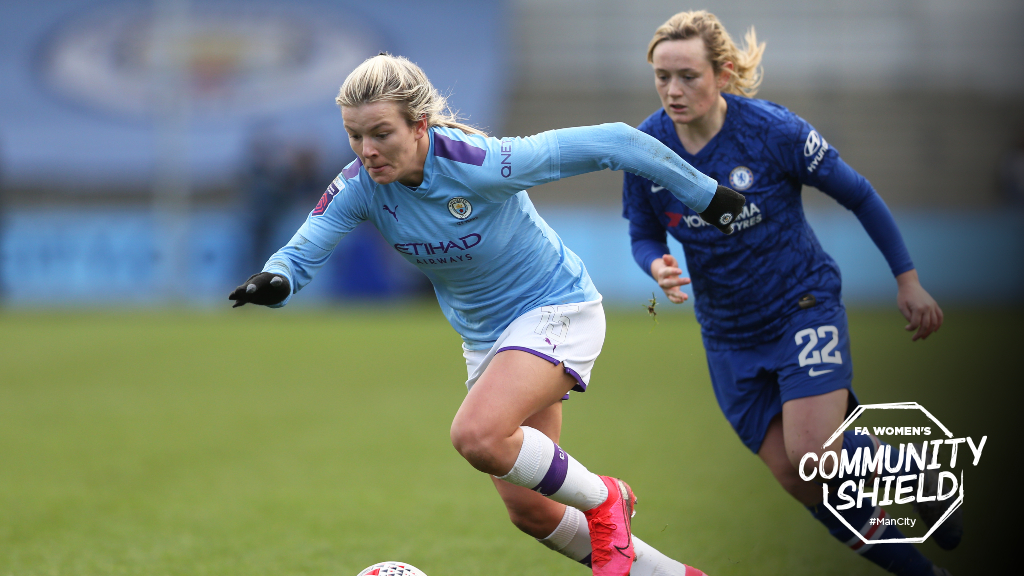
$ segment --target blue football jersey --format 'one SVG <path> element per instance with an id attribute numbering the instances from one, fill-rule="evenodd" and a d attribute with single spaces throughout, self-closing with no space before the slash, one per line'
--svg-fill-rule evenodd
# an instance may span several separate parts
<path id="1" fill-rule="evenodd" d="M 798 301 L 806 294 L 814 294 L 819 306 L 841 306 L 841 276 L 836 263 L 822 248 L 806 220 L 801 201 L 801 187 L 805 185 L 820 187 L 840 162 L 837 152 L 811 125 L 783 107 L 770 102 L 724 94 L 729 108 L 721 131 L 695 155 L 684 150 L 673 123 L 662 108 L 644 121 L 638 128 L 663 142 L 698 170 L 747 196 L 747 204 L 735 223 L 735 234 L 725 236 L 652 181 L 626 173 L 623 192 L 624 216 L 629 219 L 636 254 L 639 242 L 664 243 L 666 230 L 682 244 L 695 296 L 694 308 L 708 347 L 745 347 L 776 338 L 783 332 L 787 317 L 799 310 Z M 657 250 L 647 249 L 651 256 L 637 259 L 648 274 Z"/>
<path id="2" fill-rule="evenodd" d="M 424 167 L 424 181 L 415 189 L 396 182 L 384 185 L 374 183 L 358 160 L 343 169 L 290 242 L 271 257 L 263 270 L 287 276 L 295 293 L 309 282 L 343 236 L 364 220 L 372 222 L 391 246 L 431 280 L 443 313 L 471 350 L 487 349 L 514 319 L 532 309 L 547 305 L 592 301 L 601 298 L 579 257 L 567 248 L 536 211 L 525 189 L 564 177 L 605 168 L 633 170 L 666 185 L 684 202 L 702 211 L 713 197 L 718 184 L 686 164 L 657 140 L 621 123 L 557 130 L 525 138 L 491 138 L 436 126 L 429 130 L 430 145 Z"/>

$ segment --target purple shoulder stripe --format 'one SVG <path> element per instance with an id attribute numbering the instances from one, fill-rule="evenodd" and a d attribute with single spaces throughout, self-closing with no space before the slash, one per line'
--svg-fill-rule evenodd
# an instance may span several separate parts
<path id="1" fill-rule="evenodd" d="M 357 159 L 342 171 L 342 175 L 347 179 L 351 179 L 358 175 L 359 171 L 362 166 L 361 160 L 357 158 Z"/>
<path id="2" fill-rule="evenodd" d="M 486 157 L 486 150 L 461 141 L 454 140 L 443 135 L 435 132 L 434 137 L 434 155 L 459 162 L 478 166 L 482 165 Z"/>

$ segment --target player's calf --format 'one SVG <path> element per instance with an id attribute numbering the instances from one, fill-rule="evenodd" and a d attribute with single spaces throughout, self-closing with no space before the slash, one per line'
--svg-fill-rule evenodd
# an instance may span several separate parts
<path id="1" fill-rule="evenodd" d="M 944 550 L 951 550 L 957 547 L 961 541 L 963 530 L 963 524 L 962 505 L 950 514 L 932 534 L 931 538 Z M 924 503 L 916 501 L 911 505 L 929 528 L 942 519 L 956 499 L 952 498 L 941 500 L 936 499 Z M 939 470 L 925 470 L 924 475 L 924 481 L 923 492 L 925 496 L 935 496 L 938 491 Z"/>
<path id="2" fill-rule="evenodd" d="M 856 461 L 856 451 L 861 450 L 860 461 L 862 465 L 851 473 L 848 469 L 844 469 L 843 479 L 833 479 L 829 484 L 837 488 L 842 480 L 863 480 L 870 484 L 873 478 L 881 474 L 883 460 L 887 469 L 891 470 L 899 468 L 901 473 L 914 476 L 915 480 L 906 484 L 916 491 L 918 479 L 923 478 L 922 493 L 926 496 L 935 496 L 938 491 L 938 471 L 922 468 L 923 460 L 912 456 L 913 452 L 919 455 L 925 453 L 925 446 L 921 443 L 907 445 L 905 458 L 903 453 L 903 446 L 896 450 L 873 435 L 858 435 L 848 431 L 844 433 L 843 450 L 846 458 Z M 951 550 L 958 546 L 962 537 L 963 527 L 962 508 L 957 508 L 944 520 L 931 537 L 942 549 Z M 912 506 L 927 526 L 931 527 L 940 521 L 956 500 L 952 498 L 941 500 L 936 499 L 922 503 L 915 500 Z"/>
<path id="3" fill-rule="evenodd" d="M 537 539 L 542 539 L 554 532 L 567 515 L 567 506 L 555 502 L 532 490 L 493 478 L 497 490 L 506 508 L 510 521 L 521 531 Z"/>
<path id="4" fill-rule="evenodd" d="M 829 482 L 829 500 L 832 510 L 821 504 L 807 507 L 814 517 L 827 528 L 832 536 L 866 559 L 895 574 L 906 576 L 934 576 L 937 568 L 911 544 L 889 542 L 877 545 L 872 541 L 900 539 L 904 537 L 900 530 L 883 522 L 887 515 L 884 509 L 878 506 L 853 507 L 838 512 L 841 502 L 836 491 L 841 483 L 852 479 L 858 481 L 862 479 L 868 481 L 880 472 L 883 461 L 891 451 L 886 450 L 886 444 L 873 435 L 857 435 L 851 431 L 844 433 L 841 453 L 845 452 L 847 461 L 859 450 L 861 466 L 855 468 L 844 468 L 842 478 L 839 473 Z M 843 458 L 840 454 L 836 462 L 837 467 L 843 467 Z M 921 471 L 912 464 L 909 472 L 914 473 Z M 845 522 L 840 521 L 837 512 Z M 852 532 L 847 526 L 854 527 Z M 896 461 L 889 461 L 892 466 Z"/>

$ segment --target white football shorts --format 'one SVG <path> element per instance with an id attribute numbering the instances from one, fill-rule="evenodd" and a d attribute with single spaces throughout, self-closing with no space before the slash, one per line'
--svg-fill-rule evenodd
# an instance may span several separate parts
<path id="1" fill-rule="evenodd" d="M 586 390 L 593 366 L 602 348 L 606 331 L 606 324 L 602 301 L 597 301 L 545 306 L 528 311 L 514 320 L 502 333 L 489 350 L 468 351 L 463 344 L 463 354 L 466 360 L 468 374 L 467 389 L 471 389 L 497 353 L 508 350 L 519 350 L 535 355 L 556 365 L 562 364 L 566 373 L 572 376 L 577 382 L 572 390 L 582 392 Z"/>

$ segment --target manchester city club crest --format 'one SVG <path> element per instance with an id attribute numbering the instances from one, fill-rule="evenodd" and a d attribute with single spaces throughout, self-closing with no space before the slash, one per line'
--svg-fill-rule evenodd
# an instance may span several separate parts
<path id="1" fill-rule="evenodd" d="M 461 220 L 469 217 L 472 212 L 472 206 L 468 200 L 462 197 L 453 197 L 448 204 L 448 208 L 452 215 Z"/>
<path id="2" fill-rule="evenodd" d="M 738 191 L 743 191 L 748 189 L 752 185 L 754 176 L 751 170 L 744 166 L 738 166 L 732 170 L 729 176 L 729 181 L 732 188 Z"/>

